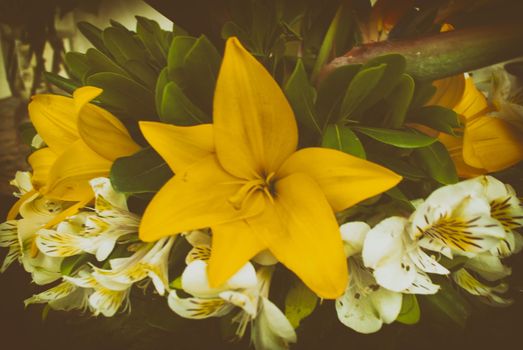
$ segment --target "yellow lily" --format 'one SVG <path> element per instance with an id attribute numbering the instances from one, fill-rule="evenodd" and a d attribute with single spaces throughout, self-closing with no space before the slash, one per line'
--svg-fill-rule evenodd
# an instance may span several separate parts
<path id="1" fill-rule="evenodd" d="M 94 195 L 88 180 L 98 177 L 107 176 L 113 161 L 117 158 L 135 153 L 141 148 L 132 139 L 124 125 L 113 115 L 99 107 L 88 103 L 102 92 L 100 88 L 90 87 L 83 87 L 76 90 L 72 98 L 55 95 L 37 95 L 33 97 L 29 107 L 30 120 L 48 147 L 38 150 L 29 156 L 28 160 L 33 169 L 33 186 L 42 194 L 50 198 L 71 201 L 78 201 Z"/>
<path id="2" fill-rule="evenodd" d="M 212 230 L 212 252 L 209 264 L 209 279 L 211 287 L 217 287 L 223 283 L 259 252 L 267 249 L 281 262 L 300 277 L 320 297 L 334 299 L 343 293 L 347 283 L 347 266 L 338 226 L 334 213 L 380 193 L 396 185 L 402 179 L 398 175 L 380 166 L 335 150 L 320 148 L 308 148 L 297 150 L 298 133 L 294 114 L 281 89 L 261 64 L 245 50 L 235 37 L 227 41 L 223 62 L 218 77 L 214 100 L 214 123 L 188 127 L 182 127 L 152 122 L 141 122 L 140 127 L 146 139 L 160 154 L 176 174 L 155 196 L 145 211 L 140 228 L 140 238 L 145 241 L 154 241 L 162 237 L 209 226 Z"/>
<path id="3" fill-rule="evenodd" d="M 508 122 L 498 116 L 493 115 L 496 109 L 490 106 L 485 97 L 476 87 L 471 77 L 465 77 L 465 75 L 459 75 L 434 82 L 436 93 L 427 105 L 440 105 L 454 110 L 460 117 L 463 127 L 460 131 L 463 136 L 456 136 L 440 133 L 438 137 L 448 150 L 461 177 L 472 177 L 505 169 L 523 160 L 523 133 Z"/>
<path id="4" fill-rule="evenodd" d="M 65 211 L 51 223 L 60 222 L 65 216 L 71 215 L 94 198 L 94 194 L 89 183 L 92 178 L 107 176 L 113 161 L 117 158 L 135 153 L 141 148 L 132 139 L 124 125 L 114 116 L 101 108 L 89 103 L 94 98 L 100 94 L 103 90 L 93 87 L 81 87 L 74 92 L 73 98 L 48 94 L 34 95 L 29 106 L 29 115 L 32 123 L 47 146 L 34 152 L 29 156 L 28 161 L 33 170 L 32 183 L 36 191 L 48 198 L 66 201 L 77 202 Z M 17 212 L 16 205 L 10 213 L 11 217 L 16 217 Z"/>

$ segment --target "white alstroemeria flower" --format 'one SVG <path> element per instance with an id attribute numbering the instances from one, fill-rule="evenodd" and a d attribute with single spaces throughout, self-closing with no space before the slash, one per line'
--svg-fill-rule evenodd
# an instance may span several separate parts
<path id="1" fill-rule="evenodd" d="M 217 288 L 210 288 L 207 272 L 207 262 L 210 256 L 211 242 L 210 235 L 200 231 L 195 231 L 186 235 L 187 240 L 194 246 L 185 259 L 188 265 L 182 275 L 182 288 L 194 297 L 180 298 L 175 291 L 171 292 L 168 299 L 169 306 L 176 313 L 184 318 L 199 319 L 211 317 L 221 317 L 233 311 L 237 307 L 241 309 L 233 319 L 238 325 L 235 336 L 242 338 L 248 325 L 252 324 L 251 335 L 255 348 L 259 350 L 270 349 L 283 350 L 288 348 L 288 344 L 296 341 L 296 334 L 293 327 L 282 312 L 268 298 L 270 282 L 272 275 L 273 267 L 263 266 L 256 271 L 251 263 L 246 264 L 223 285 Z"/>
<path id="2" fill-rule="evenodd" d="M 489 98 L 493 105 L 496 107 L 497 111 L 492 113 L 495 116 L 503 119 L 510 123 L 523 132 L 523 88 L 517 84 L 516 78 L 508 73 L 500 64 L 491 69 L 491 85 L 489 94 Z"/>
<path id="3" fill-rule="evenodd" d="M 22 251 L 18 237 L 17 220 L 10 220 L 0 224 L 0 247 L 10 248 L 9 249 L 0 268 L 0 273 L 5 272 L 8 267 L 15 261 L 19 259 L 21 256 Z"/>
<path id="4" fill-rule="evenodd" d="M 19 198 L 23 196 L 23 195 L 32 191 L 33 191 L 33 188 L 31 180 L 31 174 L 30 172 L 22 171 L 17 171 L 15 174 L 15 178 L 9 182 L 10 184 L 18 189 L 18 192 L 13 193 L 14 196 Z"/>
<path id="5" fill-rule="evenodd" d="M 140 220 L 137 215 L 128 211 L 125 195 L 114 191 L 108 178 L 97 178 L 90 181 L 95 195 L 95 212 L 82 212 L 59 224 L 55 230 L 43 229 L 39 231 L 36 241 L 39 249 L 47 255 L 57 257 L 64 257 L 76 255 L 85 252 L 96 255 L 97 260 L 102 261 L 106 259 L 112 251 L 118 239 L 123 236 L 137 232 Z"/>
<path id="6" fill-rule="evenodd" d="M 439 252 L 452 259 L 453 253 L 471 258 L 478 254 L 489 250 L 498 245 L 506 236 L 505 231 L 496 219 L 492 218 L 490 204 L 484 194 L 484 189 L 481 183 L 477 181 L 465 181 L 452 185 L 445 186 L 433 192 L 424 203 L 417 208 L 410 218 L 411 226 L 410 232 L 413 239 L 419 239 L 420 246 L 426 249 Z"/>
<path id="7" fill-rule="evenodd" d="M 491 176 L 482 176 L 467 181 L 479 183 L 482 186 L 484 195 L 490 206 L 490 216 L 496 220 L 505 230 L 506 234 L 502 241 L 492 249 L 492 253 L 502 257 L 506 257 L 520 250 L 521 248 L 521 235 L 515 232 L 516 229 L 523 227 L 523 207 L 513 188 L 509 185 L 505 184 Z"/>
<path id="8" fill-rule="evenodd" d="M 68 281 L 64 281 L 56 286 L 38 294 L 32 296 L 24 301 L 25 306 L 33 304 L 47 303 L 52 309 L 67 311 L 75 309 L 79 309 L 85 311 L 89 305 L 89 298 L 90 290 L 88 289 L 82 288 Z"/>
<path id="9" fill-rule="evenodd" d="M 166 237 L 152 244 L 141 244 L 134 254 L 128 257 L 113 259 L 110 260 L 110 269 L 106 269 L 94 268 L 92 275 L 100 284 L 109 289 L 119 291 L 128 289 L 135 283 L 142 281 L 148 277 L 151 279 L 156 290 L 160 295 L 164 295 L 166 290 L 169 290 L 168 279 L 168 261 L 171 249 L 175 241 L 176 237 Z"/>
<path id="10" fill-rule="evenodd" d="M 483 298 L 479 299 L 482 300 L 493 306 L 506 306 L 511 304 L 513 300 L 499 296 L 508 290 L 508 284 L 501 282 L 494 286 L 490 286 L 480 281 L 475 277 L 465 268 L 462 268 L 452 273 L 452 278 L 456 283 L 458 285 L 469 293 Z"/>
<path id="11" fill-rule="evenodd" d="M 342 238 L 344 242 L 345 252 L 348 258 L 349 270 L 351 273 L 349 283 L 344 294 L 336 300 L 336 309 L 339 320 L 348 327 L 358 332 L 367 334 L 375 332 L 382 328 L 383 323 L 390 324 L 397 318 L 401 310 L 402 300 L 402 293 L 392 291 L 378 285 L 370 270 L 364 266 L 361 254 L 365 239 L 371 228 L 364 222 L 352 222 L 344 224 L 340 227 Z"/>
<path id="12" fill-rule="evenodd" d="M 32 274 L 32 278 L 35 283 L 41 285 L 53 282 L 61 277 L 60 266 L 63 259 L 48 256 L 40 252 L 37 247 L 35 241 L 37 231 L 46 223 L 61 212 L 64 208 L 62 202 L 48 199 L 35 194 L 21 205 L 20 210 L 21 219 L 16 220 L 16 226 L 20 252 L 19 258 L 25 270 Z"/>
<path id="13" fill-rule="evenodd" d="M 130 306 L 129 298 L 130 288 L 122 290 L 114 290 L 107 288 L 98 282 L 96 278 L 90 273 L 84 270 L 74 277 L 64 276 L 64 280 L 74 285 L 87 290 L 89 296 L 88 301 L 89 306 L 94 315 L 97 316 L 101 314 L 106 317 L 112 317 L 121 309 L 124 311 L 129 310 Z"/>
<path id="14" fill-rule="evenodd" d="M 373 270 L 373 275 L 379 285 L 393 291 L 417 294 L 434 294 L 438 291 L 439 287 L 431 282 L 426 273 L 443 274 L 449 274 L 448 270 L 423 251 L 407 231 L 409 227 L 407 219 L 400 217 L 391 217 L 382 221 L 368 232 L 363 245 L 362 256 L 364 265 Z"/>

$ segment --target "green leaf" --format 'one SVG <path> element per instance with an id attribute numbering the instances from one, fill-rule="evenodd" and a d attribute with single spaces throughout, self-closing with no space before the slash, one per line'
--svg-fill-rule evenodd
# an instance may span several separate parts
<path id="1" fill-rule="evenodd" d="M 109 52 L 105 46 L 102 37 L 102 30 L 95 26 L 87 22 L 77 22 L 77 26 L 79 30 L 86 39 L 97 49 L 105 54 L 109 54 Z"/>
<path id="2" fill-rule="evenodd" d="M 147 52 L 141 44 L 134 37 L 132 33 L 126 29 L 123 29 L 119 27 L 109 27 L 104 30 L 102 36 L 105 45 L 118 64 L 123 65 L 130 60 L 136 60 L 147 64 Z"/>
<path id="3" fill-rule="evenodd" d="M 295 280 L 287 294 L 285 300 L 285 315 L 293 327 L 297 328 L 302 320 L 311 314 L 314 310 L 316 306 L 318 298 L 313 292 L 300 281 Z"/>
<path id="4" fill-rule="evenodd" d="M 49 72 L 44 72 L 44 77 L 47 82 L 57 87 L 70 94 L 72 94 L 80 85 L 77 83 L 69 79 L 63 77 L 57 74 Z"/>
<path id="5" fill-rule="evenodd" d="M 152 57 L 160 67 L 165 66 L 167 62 L 167 56 L 170 44 L 170 37 L 172 34 L 166 31 L 162 30 L 157 22 L 140 16 L 136 16 L 137 24 L 136 31 L 138 36 Z M 174 35 L 186 35 L 186 33 L 176 33 Z"/>
<path id="6" fill-rule="evenodd" d="M 90 76 L 87 80 L 87 85 L 95 86 L 103 89 L 103 92 L 98 99 L 104 104 L 115 108 L 121 111 L 131 118 L 142 120 L 151 119 L 156 115 L 154 99 L 152 93 L 143 86 L 124 76 L 113 73 L 97 73 Z"/>
<path id="7" fill-rule="evenodd" d="M 30 122 L 23 122 L 25 123 L 21 123 L 18 127 L 18 131 L 20 136 L 23 143 L 29 146 L 33 145 L 32 144 L 33 138 L 36 136 L 37 132 L 32 123 Z"/>
<path id="8" fill-rule="evenodd" d="M 168 73 L 168 69 L 166 66 L 160 73 L 157 79 L 155 90 L 155 103 L 157 115 L 161 116 L 160 115 L 161 113 L 162 99 L 163 101 L 164 88 L 170 80 L 169 81 Z"/>
<path id="9" fill-rule="evenodd" d="M 398 187 L 395 187 L 385 192 L 385 194 L 389 196 L 391 198 L 401 203 L 410 210 L 414 210 L 415 208 L 411 202 L 405 195 Z"/>
<path id="10" fill-rule="evenodd" d="M 115 63 L 107 56 L 101 52 L 95 49 L 88 49 L 86 53 L 90 69 L 88 73 L 85 75 L 84 82 L 88 79 L 89 75 L 96 74 L 94 73 L 109 72 L 119 74 L 124 76 L 128 76 L 127 72 Z"/>
<path id="11" fill-rule="evenodd" d="M 385 97 L 385 101 L 391 106 L 389 113 L 385 116 L 383 126 L 389 128 L 398 128 L 403 126 L 408 109 L 412 99 L 415 86 L 414 80 L 408 74 L 402 74 L 398 83 L 392 92 Z"/>
<path id="12" fill-rule="evenodd" d="M 426 179 L 427 175 L 420 169 L 416 167 L 396 156 L 391 156 L 387 154 L 383 155 L 379 155 L 373 154 L 372 160 L 374 160 L 380 164 L 401 175 L 407 179 L 417 181 L 415 180 Z"/>
<path id="13" fill-rule="evenodd" d="M 211 114 L 215 86 L 221 62 L 221 57 L 219 53 L 212 43 L 206 37 L 202 35 L 196 41 L 185 57 L 183 68 L 188 95 L 194 98 L 192 100 L 206 112 Z"/>
<path id="14" fill-rule="evenodd" d="M 412 110 L 416 110 L 426 104 L 434 94 L 436 91 L 436 87 L 432 86 L 432 82 L 416 81 L 416 85 L 410 108 Z"/>
<path id="15" fill-rule="evenodd" d="M 372 91 L 367 93 L 365 99 L 359 104 L 358 109 L 354 111 L 353 119 L 359 119 L 362 113 L 387 96 L 396 86 L 399 82 L 405 70 L 406 65 L 406 61 L 404 57 L 398 54 L 389 54 L 380 56 L 370 60 L 362 67 L 362 72 L 370 68 L 379 67 L 385 64 L 385 68 L 378 82 L 373 85 Z"/>
<path id="16" fill-rule="evenodd" d="M 322 139 L 322 147 L 325 147 L 340 150 L 346 153 L 351 154 L 357 157 L 364 159 L 366 158 L 365 150 L 362 144 L 356 134 L 348 127 L 335 124 L 329 124 L 326 129 Z"/>
<path id="17" fill-rule="evenodd" d="M 285 85 L 284 91 L 294 111 L 298 124 L 311 132 L 317 136 L 321 136 L 322 132 L 322 128 L 317 119 L 314 105 L 316 97 L 316 91 L 310 84 L 305 68 L 301 59 L 298 59 L 297 63 L 293 72 Z"/>
<path id="18" fill-rule="evenodd" d="M 196 42 L 196 38 L 187 36 L 176 36 L 173 40 L 168 53 L 168 72 L 169 78 L 177 83 L 178 83 L 181 87 L 184 81 L 184 78 L 182 70 L 184 66 L 185 62 L 185 58 L 189 52 Z"/>
<path id="19" fill-rule="evenodd" d="M 195 125 L 210 121 L 209 117 L 190 101 L 178 85 L 174 82 L 170 82 L 164 87 L 160 112 L 160 119 L 165 122 L 180 125 Z"/>
<path id="20" fill-rule="evenodd" d="M 167 180 L 168 181 L 173 175 L 172 171 L 160 156 L 151 148 L 145 148 L 130 156 L 119 158 L 114 162 L 110 172 L 110 178 L 112 185 L 116 191 L 126 193 L 136 193 L 155 192 L 159 190 Z"/>
<path id="21" fill-rule="evenodd" d="M 450 109 L 440 106 L 434 105 L 432 106 L 426 106 L 421 108 L 415 112 L 415 116 L 412 121 L 428 126 L 434 129 L 451 135 L 455 135 L 454 129 L 460 127 L 459 117 L 458 117 L 457 113 Z"/>
<path id="22" fill-rule="evenodd" d="M 397 321 L 404 324 L 411 325 L 418 323 L 420 318 L 420 310 L 418 302 L 416 296 L 412 294 L 403 294 L 402 305 L 400 313 L 395 321 Z"/>
<path id="23" fill-rule="evenodd" d="M 353 36 L 354 20 L 352 13 L 351 5 L 343 3 L 338 9 L 329 27 L 319 50 L 311 76 L 314 81 L 323 67 L 329 60 L 338 55 L 340 55 L 349 49 L 352 43 L 350 40 Z"/>
<path id="24" fill-rule="evenodd" d="M 91 69 L 88 58 L 85 54 L 77 52 L 67 52 L 65 55 L 65 63 L 71 75 L 79 81 L 83 82 L 86 76 Z"/>
<path id="25" fill-rule="evenodd" d="M 346 90 L 354 76 L 360 71 L 362 65 L 349 65 L 338 68 L 321 81 L 318 89 L 316 107 L 318 114 L 318 118 L 320 121 L 320 125 L 325 125 L 338 117 L 340 105 Z"/>
<path id="26" fill-rule="evenodd" d="M 398 130 L 355 126 L 354 125 L 353 129 L 370 137 L 380 142 L 400 148 L 416 148 L 425 147 L 434 143 L 438 140 L 419 133 L 415 133 L 415 132 Z"/>
<path id="27" fill-rule="evenodd" d="M 449 154 L 444 145 L 439 142 L 435 142 L 435 143 L 427 147 L 417 149 L 414 153 L 418 162 L 421 166 L 433 179 L 442 184 L 447 185 L 456 183 L 459 179 L 457 175 L 455 166 Z"/>
<path id="28" fill-rule="evenodd" d="M 84 265 L 93 260 L 93 255 L 87 254 L 76 255 L 67 257 L 62 260 L 60 267 L 60 271 L 61 275 L 70 276 L 79 268 Z"/>
<path id="29" fill-rule="evenodd" d="M 452 286 L 449 281 L 444 278 L 438 278 L 435 282 L 441 287 L 437 294 L 423 296 L 420 300 L 425 313 L 438 320 L 444 324 L 463 329 L 465 327 L 467 320 L 470 315 L 470 305 Z"/>
<path id="30" fill-rule="evenodd" d="M 360 70 L 351 81 L 342 101 L 339 121 L 350 119 L 358 119 L 351 116 L 358 108 L 362 110 L 361 104 L 365 101 L 367 96 L 374 93 L 374 90 L 384 73 L 387 66 L 384 64 L 378 66 Z"/>
<path id="31" fill-rule="evenodd" d="M 154 92 L 158 74 L 150 65 L 138 60 L 129 60 L 122 65 L 129 74 L 138 82 L 142 84 L 150 90 Z"/>

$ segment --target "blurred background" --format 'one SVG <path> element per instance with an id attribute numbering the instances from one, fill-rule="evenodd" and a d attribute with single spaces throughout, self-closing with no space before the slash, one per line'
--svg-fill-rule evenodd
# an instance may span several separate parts
<path id="1" fill-rule="evenodd" d="M 12 189 L 8 184 L 16 171 L 28 169 L 25 159 L 30 150 L 23 141 L 23 126 L 28 120 L 26 106 L 31 94 L 49 92 L 54 90 L 41 76 L 44 71 L 65 75 L 63 63 L 63 52 L 72 50 L 84 52 L 90 45 L 75 27 L 78 21 L 87 21 L 103 29 L 112 18 L 132 30 L 135 26 L 135 14 L 156 20 L 166 30 L 172 29 L 172 22 L 153 8 L 162 9 L 166 1 L 114 0 L 0 0 L 0 214 L 4 217 L 13 201 Z M 111 319 L 68 313 L 49 311 L 42 306 L 32 306 L 25 310 L 23 300 L 40 290 L 30 280 L 30 275 L 14 264 L 8 271 L 0 275 L 0 349 L 12 350 L 69 349 L 228 349 L 248 349 L 248 338 L 240 343 L 231 344 L 221 335 L 219 322 L 209 321 L 182 321 L 169 310 L 162 299 L 158 301 L 159 308 L 150 307 L 155 303 L 133 304 L 133 308 L 146 308 L 153 317 L 146 319 L 132 319 L 132 315 L 124 314 Z M 393 325 L 385 327 L 380 333 L 367 336 L 355 333 L 337 322 L 332 303 L 324 303 L 314 315 L 305 321 L 298 331 L 299 345 L 294 349 L 470 349 L 485 349 L 507 346 L 523 348 L 520 334 L 523 323 L 523 295 L 516 295 L 515 305 L 507 309 L 477 308 L 465 329 L 454 329 L 437 320 L 425 320 L 414 326 Z M 170 5 L 177 8 L 175 15 L 177 24 L 191 31 L 202 31 L 219 37 L 219 31 L 208 17 L 211 12 L 219 15 L 218 2 L 202 0 L 182 1 L 171 0 Z M 523 292 L 523 270 L 514 268 L 511 284 Z M 168 326 L 155 324 L 154 317 L 173 319 Z M 320 323 L 329 325 L 326 332 L 318 333 L 316 326 Z M 515 256 L 514 266 L 523 266 L 523 255 Z M 6 253 L 2 249 L 0 259 Z"/>

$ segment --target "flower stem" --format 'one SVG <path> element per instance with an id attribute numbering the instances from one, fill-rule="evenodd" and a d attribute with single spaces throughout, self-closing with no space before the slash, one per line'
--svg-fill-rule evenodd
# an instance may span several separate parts
<path id="1" fill-rule="evenodd" d="M 424 37 L 399 41 L 386 41 L 368 44 L 354 48 L 342 56 L 334 59 L 321 70 L 319 77 L 320 81 L 336 68 L 351 64 L 364 63 L 375 57 L 390 53 L 397 53 L 403 55 L 407 61 L 406 73 L 421 81 L 430 81 L 450 76 L 514 58 L 523 54 L 523 24 L 511 22 L 506 24 L 493 25 L 469 28 L 446 32 Z"/>

